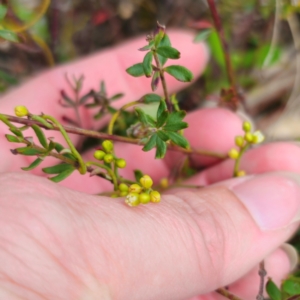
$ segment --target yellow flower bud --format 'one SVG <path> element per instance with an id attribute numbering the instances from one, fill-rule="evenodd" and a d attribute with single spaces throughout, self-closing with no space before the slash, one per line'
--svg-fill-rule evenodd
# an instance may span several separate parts
<path id="1" fill-rule="evenodd" d="M 233 159 L 237 159 L 239 156 L 239 151 L 234 148 L 233 148 L 228 152 L 228 156 Z"/>
<path id="2" fill-rule="evenodd" d="M 105 154 L 105 157 L 104 155 L 103 159 L 106 163 L 110 163 L 114 160 L 114 156 L 111 154 Z"/>
<path id="3" fill-rule="evenodd" d="M 152 191 L 150 194 L 150 198 L 151 202 L 157 203 L 160 202 L 161 198 L 161 196 L 159 192 L 157 191 Z"/>
<path id="4" fill-rule="evenodd" d="M 162 178 L 160 181 L 160 186 L 163 188 L 168 188 L 169 185 L 168 178 Z"/>
<path id="5" fill-rule="evenodd" d="M 105 152 L 101 150 L 98 150 L 94 152 L 94 158 L 96 158 L 98 160 L 102 160 L 106 154 Z"/>
<path id="6" fill-rule="evenodd" d="M 245 140 L 250 143 L 253 141 L 253 134 L 249 132 L 246 132 L 245 136 Z"/>
<path id="7" fill-rule="evenodd" d="M 140 182 L 142 186 L 146 189 L 148 189 L 152 187 L 153 183 L 153 181 L 149 175 L 144 175 L 144 176 L 140 178 Z"/>
<path id="8" fill-rule="evenodd" d="M 126 166 L 126 161 L 123 159 L 117 159 L 116 162 L 116 166 L 119 168 L 125 168 Z"/>
<path id="9" fill-rule="evenodd" d="M 119 186 L 119 190 L 123 192 L 124 191 L 128 192 L 129 188 L 125 183 L 121 183 Z"/>
<path id="10" fill-rule="evenodd" d="M 131 186 L 130 184 L 129 191 L 131 193 L 138 193 L 138 194 L 142 191 L 142 187 L 138 184 L 132 184 Z"/>
<path id="11" fill-rule="evenodd" d="M 242 148 L 240 147 L 243 147 L 244 143 L 244 138 L 241 136 L 236 136 L 235 139 L 235 143 L 238 147 Z"/>
<path id="12" fill-rule="evenodd" d="M 128 204 L 130 206 L 136 206 L 140 204 L 139 195 L 140 194 L 134 193 L 130 193 L 126 196 L 125 203 Z"/>
<path id="13" fill-rule="evenodd" d="M 124 197 L 128 195 L 128 191 L 122 191 L 118 194 L 120 194 L 120 197 Z"/>
<path id="14" fill-rule="evenodd" d="M 243 124 L 243 130 L 246 132 L 250 132 L 252 128 L 251 123 L 247 121 L 246 120 Z"/>
<path id="15" fill-rule="evenodd" d="M 108 140 L 106 140 L 102 142 L 102 146 L 105 152 L 108 153 L 112 152 L 113 150 L 113 145 L 112 141 Z"/>
<path id="16" fill-rule="evenodd" d="M 150 201 L 150 195 L 146 193 L 142 193 L 139 195 L 139 199 L 140 203 L 145 204 L 149 203 Z"/>
<path id="17" fill-rule="evenodd" d="M 237 172 L 237 177 L 242 177 L 246 175 L 246 172 L 243 170 L 241 170 Z"/>
<path id="18" fill-rule="evenodd" d="M 28 109 L 24 106 L 16 106 L 14 110 L 15 111 L 15 115 L 18 117 L 21 117 L 28 116 L 29 112 Z"/>
<path id="19" fill-rule="evenodd" d="M 252 143 L 257 144 L 258 144 L 263 142 L 265 138 L 261 131 L 255 131 L 253 134 L 253 139 Z"/>

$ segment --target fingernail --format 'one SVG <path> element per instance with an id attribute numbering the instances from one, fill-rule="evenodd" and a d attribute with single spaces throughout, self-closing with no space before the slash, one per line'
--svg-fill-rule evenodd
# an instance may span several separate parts
<path id="1" fill-rule="evenodd" d="M 292 223 L 300 220 L 300 176 L 294 173 L 282 172 L 276 172 L 274 173 L 254 176 L 249 178 L 249 180 L 239 181 L 229 187 L 245 206 L 261 230 L 274 230 L 286 227 Z"/>
<path id="2" fill-rule="evenodd" d="M 280 248 L 285 252 L 289 260 L 290 264 L 290 270 L 291 272 L 294 271 L 298 264 L 298 253 L 296 249 L 291 245 L 287 243 L 284 243 Z"/>

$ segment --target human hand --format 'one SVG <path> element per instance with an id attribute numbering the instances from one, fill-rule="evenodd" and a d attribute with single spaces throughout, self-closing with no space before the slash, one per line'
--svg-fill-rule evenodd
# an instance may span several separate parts
<path id="1" fill-rule="evenodd" d="M 75 188 L 87 193 L 98 192 L 107 188 L 104 184 L 99 184 L 98 178 L 87 178 L 75 175 L 67 182 L 68 188 L 54 184 L 43 178 L 23 173 L 3 173 L 0 177 L 0 283 L 0 299 L 185 299 L 197 295 L 203 295 L 193 299 L 218 299 L 222 297 L 212 292 L 218 287 L 230 285 L 230 290 L 246 299 L 254 299 L 258 288 L 257 264 L 265 257 L 269 275 L 278 281 L 288 273 L 295 260 L 292 249 L 286 246 L 287 251 L 277 248 L 292 235 L 297 225 L 300 203 L 299 175 L 287 173 L 265 173 L 278 170 L 299 172 L 299 147 L 292 144 L 281 143 L 261 146 L 246 153 L 243 168 L 248 174 L 262 173 L 266 174 L 233 179 L 199 190 L 183 190 L 164 195 L 161 203 L 133 208 L 127 207 L 122 199 L 113 199 L 80 193 Z M 60 118 L 65 111 L 55 102 L 59 89 L 64 88 L 64 73 L 86 74 L 85 86 L 87 90 L 98 85 L 102 72 L 110 93 L 125 91 L 127 96 L 124 101 L 137 98 L 145 92 L 148 81 L 123 76 L 125 68 L 139 59 L 133 50 L 141 46 L 141 39 L 116 50 L 111 50 L 76 63 L 58 68 L 39 76 L 19 89 L 4 97 L 0 103 L 1 112 L 11 113 L 15 105 L 24 104 L 32 111 L 43 111 Z M 241 120 L 231 112 L 221 109 L 206 109 L 189 114 L 186 118 L 191 126 L 184 132 L 193 147 L 226 153 L 233 145 L 234 137 L 241 132 Z M 138 167 L 156 179 L 168 175 L 172 160 L 178 159 L 178 154 L 172 153 L 165 161 L 153 159 L 153 153 L 143 153 L 138 146 L 117 144 L 116 149 L 129 163 L 126 173 Z M 206 60 L 204 46 L 188 44 L 192 39 L 191 33 L 173 32 L 174 45 L 182 43 L 182 63 L 198 75 L 203 70 Z M 230 178 L 233 170 L 232 161 L 228 160 L 212 166 L 187 181 L 199 185 L 208 185 Z M 28 164 L 22 156 L 11 156 L 3 138 L 5 127 L 1 127 L 2 172 L 11 171 Z M 204 163 L 208 166 L 216 161 L 195 156 L 194 164 Z M 90 126 L 91 118 L 86 115 L 84 126 Z M 183 87 L 171 81 L 172 90 Z M 116 83 L 115 68 L 119 68 L 119 79 Z M 50 136 L 60 137 L 57 133 L 51 132 Z"/>

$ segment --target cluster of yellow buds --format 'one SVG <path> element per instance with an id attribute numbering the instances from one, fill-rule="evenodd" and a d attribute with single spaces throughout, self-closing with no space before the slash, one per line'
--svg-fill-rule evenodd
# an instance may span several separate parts
<path id="1" fill-rule="evenodd" d="M 228 156 L 233 159 L 236 160 L 240 159 L 241 156 L 248 147 L 253 144 L 258 144 L 263 142 L 265 138 L 263 134 L 259 131 L 251 132 L 252 131 L 252 127 L 250 123 L 251 122 L 245 121 L 243 125 L 244 136 L 236 136 L 235 138 L 235 142 L 236 146 L 240 149 L 233 148 L 228 152 Z M 240 177 L 246 175 L 245 171 L 241 170 L 237 172 L 236 176 Z"/>
<path id="2" fill-rule="evenodd" d="M 159 192 L 152 189 L 153 181 L 149 175 L 145 175 L 140 178 L 139 183 L 134 183 L 129 186 L 122 182 L 119 186 L 119 195 L 122 196 L 126 196 L 125 203 L 129 205 L 130 206 L 136 206 L 140 204 L 146 204 L 150 202 L 152 202 L 156 203 L 160 202 L 161 196 Z"/>
<path id="3" fill-rule="evenodd" d="M 28 111 L 27 107 L 23 106 L 19 105 L 21 106 L 16 106 L 14 110 L 15 111 L 15 115 L 18 117 L 22 117 L 27 116 L 29 115 L 29 111 Z"/>
<path id="4" fill-rule="evenodd" d="M 126 166 L 126 162 L 124 159 L 115 157 L 114 152 L 113 154 L 114 146 L 111 140 L 106 140 L 102 142 L 102 149 L 104 150 L 96 150 L 94 153 L 94 157 L 98 160 L 102 161 L 102 160 L 106 163 L 110 163 L 115 162 L 115 165 L 119 168 L 125 168 Z"/>

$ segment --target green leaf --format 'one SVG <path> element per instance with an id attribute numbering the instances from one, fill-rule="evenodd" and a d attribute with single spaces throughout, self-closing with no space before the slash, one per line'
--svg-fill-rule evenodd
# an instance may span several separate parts
<path id="1" fill-rule="evenodd" d="M 39 165 L 41 164 L 39 163 L 43 162 L 43 159 L 42 158 L 38 158 L 32 162 L 28 167 L 26 167 L 20 168 L 25 171 L 29 171 L 35 168 Z"/>
<path id="2" fill-rule="evenodd" d="M 201 42 L 206 40 L 212 32 L 212 30 L 210 29 L 205 29 L 207 30 L 203 30 L 198 33 L 194 39 L 194 42 Z"/>
<path id="3" fill-rule="evenodd" d="M 139 108 L 135 108 L 136 113 L 137 112 L 140 123 L 141 122 L 145 125 L 147 126 L 154 127 L 156 126 L 156 122 L 155 121 L 150 115 L 146 114 L 143 110 Z"/>
<path id="4" fill-rule="evenodd" d="M 151 83 L 151 87 L 152 91 L 155 91 L 157 88 L 159 84 L 160 80 L 160 73 L 159 71 L 155 71 L 153 74 Z"/>
<path id="5" fill-rule="evenodd" d="M 169 112 L 167 111 L 163 111 L 160 115 L 158 119 L 157 120 L 156 127 L 159 128 L 164 125 L 169 115 Z"/>
<path id="6" fill-rule="evenodd" d="M 38 139 L 40 143 L 44 148 L 48 148 L 48 143 L 46 138 L 43 132 L 39 126 L 37 125 L 33 125 L 31 126 L 35 133 L 38 138 Z"/>
<path id="7" fill-rule="evenodd" d="M 172 65 L 165 68 L 164 69 L 165 73 L 166 72 L 175 78 L 179 81 L 184 82 L 189 82 L 193 79 L 193 75 L 191 71 L 184 67 L 179 65 Z"/>
<path id="8" fill-rule="evenodd" d="M 180 134 L 176 132 L 168 131 L 167 133 L 172 142 L 177 145 L 184 148 L 188 148 L 189 147 L 189 143 L 186 138 L 181 135 Z"/>
<path id="9" fill-rule="evenodd" d="M 6 15 L 7 11 L 7 6 L 2 4 L 0 4 L 0 21 L 2 21 Z"/>
<path id="10" fill-rule="evenodd" d="M 156 51 L 157 51 L 158 54 L 166 58 L 177 59 L 181 58 L 180 57 L 180 52 L 176 49 L 172 47 L 168 46 L 161 46 L 163 47 L 158 47 Z"/>
<path id="11" fill-rule="evenodd" d="M 165 31 L 161 29 L 159 29 L 159 30 L 154 37 L 154 45 L 157 47 L 160 43 L 165 35 Z"/>
<path id="12" fill-rule="evenodd" d="M 56 142 L 55 143 L 55 147 L 54 145 L 55 150 L 59 153 L 64 149 L 64 146 Z"/>
<path id="13" fill-rule="evenodd" d="M 154 45 L 154 41 L 150 41 L 152 42 L 149 42 L 149 44 L 143 47 L 138 49 L 140 51 L 146 51 L 151 50 L 151 49 Z"/>
<path id="14" fill-rule="evenodd" d="M 43 168 L 42 171 L 47 174 L 58 174 L 70 169 L 73 170 L 75 169 L 74 166 L 71 165 L 66 163 L 62 163 L 49 167 Z"/>
<path id="15" fill-rule="evenodd" d="M 158 133 L 157 134 L 159 138 L 165 142 L 169 140 L 170 139 L 167 133 L 168 132 L 165 132 L 161 130 L 160 130 L 156 132 Z"/>
<path id="16" fill-rule="evenodd" d="M 143 172 L 140 170 L 136 169 L 135 171 L 134 169 L 134 174 L 136 182 L 139 182 L 140 178 L 144 176 Z"/>
<path id="17" fill-rule="evenodd" d="M 63 99 L 68 105 L 64 105 L 66 106 L 75 107 L 76 104 L 75 103 L 66 93 L 64 90 L 61 90 L 60 95 L 61 93 L 61 96 Z"/>
<path id="18" fill-rule="evenodd" d="M 119 93 L 114 95 L 108 100 L 113 101 L 117 100 L 123 97 L 125 95 L 123 93 Z"/>
<path id="19" fill-rule="evenodd" d="M 13 42 L 19 42 L 19 40 L 17 34 L 9 30 L 1 29 L 0 32 L 0 37 L 8 41 Z"/>
<path id="20" fill-rule="evenodd" d="M 138 63 L 132 66 L 127 69 L 126 70 L 127 73 L 134 77 L 139 77 L 145 75 L 143 65 L 143 63 Z"/>
<path id="21" fill-rule="evenodd" d="M 160 104 L 157 111 L 157 116 L 156 114 L 157 120 L 158 120 L 163 112 L 166 111 L 167 111 L 167 109 L 166 102 L 162 99 L 160 102 Z"/>
<path id="22" fill-rule="evenodd" d="M 167 147 L 166 143 L 161 139 L 158 137 L 157 136 L 156 145 L 156 153 L 155 158 L 163 158 L 165 156 Z"/>
<path id="23" fill-rule="evenodd" d="M 52 181 L 56 183 L 60 182 L 65 179 L 69 176 L 74 172 L 75 168 L 72 169 L 67 169 L 64 171 L 60 173 L 56 176 L 50 178 L 48 178 Z"/>
<path id="24" fill-rule="evenodd" d="M 287 298 L 284 299 L 286 300 L 299 300 L 300 299 L 300 295 L 298 294 L 296 295 L 294 295 Z"/>
<path id="25" fill-rule="evenodd" d="M 169 131 L 176 131 L 184 129 L 188 127 L 188 125 L 186 122 L 182 122 L 182 120 L 185 116 L 187 114 L 183 111 L 178 111 L 174 112 L 171 112 L 173 113 L 169 114 L 166 124 L 163 128 L 164 130 Z"/>
<path id="26" fill-rule="evenodd" d="M 5 136 L 6 138 L 9 142 L 22 143 L 22 139 L 19 137 L 13 135 L 7 134 Z"/>
<path id="27" fill-rule="evenodd" d="M 212 56 L 218 64 L 219 66 L 224 67 L 225 65 L 225 61 L 222 46 L 217 33 L 215 30 L 212 30 L 212 31 L 208 38 L 208 43 L 210 47 L 210 50 L 212 54 Z"/>
<path id="28" fill-rule="evenodd" d="M 147 94 L 143 96 L 144 103 L 147 104 L 153 103 L 155 102 L 159 102 L 161 100 L 161 96 L 158 95 L 153 93 L 149 93 L 151 94 Z"/>
<path id="29" fill-rule="evenodd" d="M 166 33 L 160 42 L 158 47 L 171 46 L 171 43 L 169 38 L 167 34 Z M 165 64 L 168 59 L 167 58 L 162 56 L 158 54 L 158 58 L 162 66 Z"/>
<path id="30" fill-rule="evenodd" d="M 281 300 L 281 291 L 279 289 L 271 279 L 269 279 L 266 285 L 266 290 L 269 296 L 272 300 Z"/>
<path id="31" fill-rule="evenodd" d="M 22 131 L 15 127 L 10 127 L 9 130 L 17 136 L 23 138 L 23 134 Z"/>
<path id="32" fill-rule="evenodd" d="M 157 133 L 153 134 L 145 145 L 142 150 L 146 152 L 146 151 L 150 151 L 152 149 L 156 146 L 157 134 L 155 134 Z"/>
<path id="33" fill-rule="evenodd" d="M 44 153 L 39 150 L 29 147 L 24 147 L 20 148 L 16 148 L 14 151 L 17 153 L 27 156 L 32 156 L 44 154 Z"/>
<path id="34" fill-rule="evenodd" d="M 79 104 L 82 105 L 88 100 L 94 96 L 94 92 L 93 90 L 88 93 L 82 96 L 79 101 Z"/>
<path id="35" fill-rule="evenodd" d="M 153 70 L 152 67 L 153 54 L 151 51 L 147 53 L 144 58 L 143 63 L 143 67 L 144 73 L 146 77 L 151 77 L 152 75 Z"/>
<path id="36" fill-rule="evenodd" d="M 282 284 L 282 287 L 283 291 L 289 294 L 289 295 L 293 295 L 300 294 L 300 283 L 295 281 L 291 279 L 287 279 L 289 280 L 285 280 Z"/>

